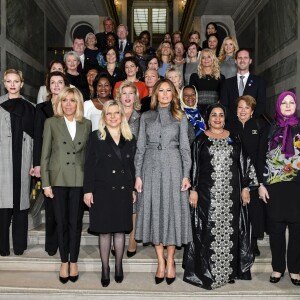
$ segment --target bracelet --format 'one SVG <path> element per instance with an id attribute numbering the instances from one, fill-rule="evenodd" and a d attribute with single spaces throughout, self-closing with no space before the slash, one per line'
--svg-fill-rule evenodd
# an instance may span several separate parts
<path id="1" fill-rule="evenodd" d="M 265 185 L 263 183 L 259 183 L 259 187 L 261 187 Z"/>
<path id="2" fill-rule="evenodd" d="M 242 189 L 246 189 L 249 193 L 250 192 L 250 188 L 248 187 L 246 187 Z"/>

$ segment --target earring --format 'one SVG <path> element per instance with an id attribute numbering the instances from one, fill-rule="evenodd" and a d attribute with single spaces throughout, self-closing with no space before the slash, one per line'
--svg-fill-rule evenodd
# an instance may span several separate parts
<path id="1" fill-rule="evenodd" d="M 211 127 L 211 125 L 209 121 L 208 122 L 208 127 Z"/>
<path id="2" fill-rule="evenodd" d="M 222 128 L 226 127 L 225 126 L 225 123 L 223 123 Z"/>

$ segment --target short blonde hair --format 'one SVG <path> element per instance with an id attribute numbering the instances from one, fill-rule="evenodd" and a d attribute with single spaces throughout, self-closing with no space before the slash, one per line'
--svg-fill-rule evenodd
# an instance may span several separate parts
<path id="1" fill-rule="evenodd" d="M 4 73 L 3 79 L 3 83 L 5 79 L 8 74 L 14 74 L 19 76 L 22 83 L 23 81 L 24 83 L 24 79 L 22 71 L 14 69 L 7 69 Z"/>
<path id="2" fill-rule="evenodd" d="M 77 105 L 75 115 L 74 117 L 76 121 L 81 122 L 82 122 L 83 118 L 83 97 L 81 93 L 77 88 L 73 87 L 66 87 L 58 94 L 56 102 L 56 112 L 55 116 L 58 117 L 64 117 L 64 113 L 62 107 L 62 102 L 71 92 L 73 95 Z"/>
<path id="3" fill-rule="evenodd" d="M 170 104 L 171 106 L 170 110 L 172 115 L 175 119 L 179 121 L 182 119 L 183 115 L 183 111 L 181 110 L 179 96 L 177 91 L 174 85 L 170 79 L 165 78 L 156 82 L 156 83 L 153 88 L 153 91 L 151 99 L 150 108 L 151 110 L 155 110 L 158 106 L 159 103 L 158 98 L 158 92 L 160 87 L 164 82 L 168 83 L 172 92 L 172 99 Z"/>
<path id="4" fill-rule="evenodd" d="M 165 73 L 165 78 L 168 78 L 168 74 L 171 72 L 173 72 L 177 73 L 178 76 L 180 81 L 179 83 L 179 87 L 178 87 L 179 89 L 182 88 L 183 82 L 183 77 L 182 73 L 177 66 L 173 65 L 168 68 L 167 69 Z"/>
<path id="5" fill-rule="evenodd" d="M 106 133 L 105 129 L 107 126 L 105 120 L 106 115 L 108 110 L 111 106 L 118 106 L 121 113 L 122 118 L 120 127 L 121 133 L 124 138 L 129 141 L 132 140 L 133 136 L 129 125 L 127 121 L 126 117 L 122 104 L 117 100 L 108 100 L 103 106 L 102 112 L 99 123 L 99 136 L 101 140 L 105 140 L 106 138 Z"/>
<path id="6" fill-rule="evenodd" d="M 202 59 L 203 54 L 208 53 L 212 60 L 212 73 L 210 74 L 213 78 L 218 79 L 221 77 L 220 74 L 220 68 L 218 59 L 212 50 L 211 50 L 207 48 L 201 51 L 199 64 L 198 65 L 198 74 L 200 78 L 202 78 L 206 76 L 206 75 L 203 70 L 202 65 Z"/>
<path id="7" fill-rule="evenodd" d="M 97 39 L 95 34 L 91 32 L 90 32 L 86 34 L 85 39 L 85 45 L 87 45 L 88 38 L 90 37 L 94 37 L 97 44 Z"/>
<path id="8" fill-rule="evenodd" d="M 224 38 L 219 54 L 218 58 L 220 63 L 221 63 L 225 60 L 226 56 L 225 47 L 225 42 L 229 40 L 232 40 L 234 47 L 233 58 L 234 58 L 236 53 L 239 49 L 238 43 L 236 38 L 232 36 L 228 36 Z"/>
<path id="9" fill-rule="evenodd" d="M 133 105 L 134 110 L 138 111 L 141 109 L 140 98 L 139 92 L 137 86 L 132 82 L 126 80 L 124 81 L 123 81 L 118 89 L 117 88 L 117 93 L 116 100 L 120 101 L 120 102 L 122 106 L 121 100 L 121 96 L 123 89 L 123 88 L 130 87 L 134 90 L 135 94 L 135 99 Z"/>
<path id="10" fill-rule="evenodd" d="M 236 107 L 238 107 L 239 103 L 239 102 L 243 100 L 247 105 L 248 106 L 254 111 L 256 106 L 256 102 L 255 98 L 250 95 L 243 95 L 239 97 L 238 97 L 236 101 Z"/>
<path id="11" fill-rule="evenodd" d="M 142 40 L 139 39 L 135 41 L 133 45 L 133 51 L 136 52 L 136 48 L 138 44 L 143 46 L 143 53 L 147 52 L 146 51 L 146 46 Z"/>
<path id="12" fill-rule="evenodd" d="M 69 56 L 74 56 L 79 64 L 80 62 L 80 58 L 76 52 L 74 51 L 68 51 L 70 52 L 66 52 L 64 56 L 64 62 L 66 63 L 67 60 Z"/>

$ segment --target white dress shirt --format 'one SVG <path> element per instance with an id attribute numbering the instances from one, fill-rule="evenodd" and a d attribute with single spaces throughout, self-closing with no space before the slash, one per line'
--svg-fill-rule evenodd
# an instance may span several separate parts
<path id="1" fill-rule="evenodd" d="M 73 121 L 69 121 L 66 117 L 64 117 L 66 124 L 72 140 L 74 140 L 76 133 L 76 121 L 74 117 Z"/>
<path id="2" fill-rule="evenodd" d="M 240 76 L 244 76 L 243 80 L 244 86 L 245 88 L 246 86 L 246 85 L 248 78 L 250 74 L 250 72 L 246 72 L 248 73 L 242 75 L 238 73 L 237 74 L 237 85 L 239 88 L 240 80 L 241 80 Z"/>

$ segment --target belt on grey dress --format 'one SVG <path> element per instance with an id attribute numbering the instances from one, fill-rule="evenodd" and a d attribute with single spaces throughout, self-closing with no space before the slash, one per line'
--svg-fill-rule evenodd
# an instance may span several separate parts
<path id="1" fill-rule="evenodd" d="M 163 146 L 160 144 L 147 144 L 146 147 L 146 149 L 153 149 L 160 150 L 175 149 L 179 149 L 179 145 L 173 145 Z"/>

